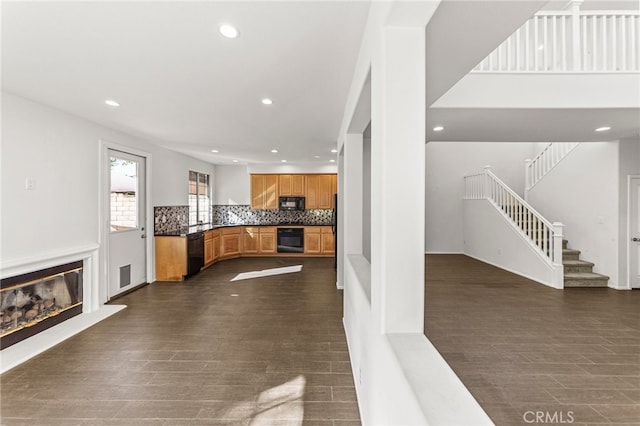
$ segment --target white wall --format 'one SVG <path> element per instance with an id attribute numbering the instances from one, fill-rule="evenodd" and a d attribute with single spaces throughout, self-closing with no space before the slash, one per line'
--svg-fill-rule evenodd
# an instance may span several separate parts
<path id="1" fill-rule="evenodd" d="M 250 204 L 250 176 L 246 166 L 233 166 L 219 165 L 215 167 L 214 188 L 214 205 L 246 205 Z"/>
<path id="2" fill-rule="evenodd" d="M 465 254 L 514 273 L 553 287 L 554 271 L 541 255 L 530 248 L 529 243 L 513 226 L 509 219 L 504 216 L 491 202 L 484 200 L 465 200 L 463 225 L 465 238 Z"/>
<path id="3" fill-rule="evenodd" d="M 536 144 L 530 143 L 520 143 L 454 142 L 428 142 L 426 148 L 426 204 L 425 233 L 426 243 L 425 248 L 427 253 L 464 253 L 463 210 L 464 182 L 463 178 L 466 174 L 481 171 L 485 165 L 491 165 L 494 173 L 517 193 L 522 196 L 524 191 L 524 160 L 532 157 Z"/>
<path id="4" fill-rule="evenodd" d="M 618 288 L 630 288 L 630 283 L 627 269 L 628 265 L 628 254 L 630 237 L 627 233 L 628 229 L 628 175 L 640 175 L 640 138 L 621 140 L 619 144 L 619 219 L 619 260 L 618 265 L 619 283 Z"/>
<path id="5" fill-rule="evenodd" d="M 577 147 L 529 191 L 529 203 L 551 222 L 559 221 L 565 224 L 564 234 L 570 247 L 581 251 L 581 259 L 595 263 L 594 272 L 610 276 L 609 286 L 618 287 L 619 235 L 620 231 L 619 220 L 619 142 L 595 142 L 581 144 Z"/>
<path id="6" fill-rule="evenodd" d="M 99 177 L 99 144 L 100 140 L 148 152 L 152 155 L 151 186 L 151 198 L 153 205 L 187 205 L 188 171 L 192 169 L 214 174 L 212 165 L 165 149 L 125 134 L 14 95 L 2 92 L 2 143 L 1 174 L 2 228 L 1 245 L 3 262 L 98 243 Z M 35 190 L 25 190 L 25 178 L 35 179 Z"/>

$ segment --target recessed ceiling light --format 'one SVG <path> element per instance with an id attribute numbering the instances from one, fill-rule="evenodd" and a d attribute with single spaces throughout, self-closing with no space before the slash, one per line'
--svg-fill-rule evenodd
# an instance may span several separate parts
<path id="1" fill-rule="evenodd" d="M 442 131 L 443 129 L 444 131 L 444 127 L 442 126 L 437 126 L 433 128 L 433 131 L 438 132 Z"/>
<path id="2" fill-rule="evenodd" d="M 280 152 L 276 149 L 273 149 L 272 148 L 271 153 L 277 153 Z"/>
<path id="3" fill-rule="evenodd" d="M 231 161 L 235 163 L 239 162 L 239 160 L 235 159 Z"/>
<path id="4" fill-rule="evenodd" d="M 337 149 L 333 149 L 332 148 L 331 153 L 337 153 L 338 152 Z"/>
<path id="5" fill-rule="evenodd" d="M 273 103 L 274 102 L 270 99 L 268 98 L 264 98 L 261 100 L 262 104 L 267 105 L 272 105 Z"/>
<path id="6" fill-rule="evenodd" d="M 212 149 L 211 152 L 213 153 L 217 153 L 220 151 L 216 149 Z"/>
<path id="7" fill-rule="evenodd" d="M 321 158 L 319 155 L 315 155 L 314 158 L 318 159 Z"/>
<path id="8" fill-rule="evenodd" d="M 237 38 L 239 34 L 239 32 L 233 25 L 227 24 L 221 24 L 219 28 L 220 33 L 224 36 L 228 38 Z"/>
<path id="9" fill-rule="evenodd" d="M 330 159 L 329 162 L 333 162 L 332 163 L 336 161 L 334 159 Z"/>
<path id="10" fill-rule="evenodd" d="M 112 100 L 108 99 L 110 100 L 105 100 L 105 104 L 112 107 L 119 107 L 120 105 L 119 103 L 114 100 Z"/>
<path id="11" fill-rule="evenodd" d="M 611 127 L 607 126 L 601 126 L 603 127 L 596 128 L 595 131 L 598 132 L 602 132 L 606 131 L 611 130 Z"/>
<path id="12" fill-rule="evenodd" d="M 288 161 L 286 159 L 282 159 L 281 161 L 282 163 L 286 163 Z"/>

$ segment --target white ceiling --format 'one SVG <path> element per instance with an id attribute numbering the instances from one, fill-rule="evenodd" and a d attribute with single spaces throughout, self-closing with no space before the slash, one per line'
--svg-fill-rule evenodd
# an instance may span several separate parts
<path id="1" fill-rule="evenodd" d="M 346 100 L 369 9 L 369 1 L 343 1 L 113 2 L 2 2 L 2 89 L 215 164 L 232 164 L 233 159 L 252 164 L 279 164 L 282 159 L 295 164 L 327 164 L 332 158 Z M 428 86 L 433 102 L 541 6 L 542 0 L 521 0 L 517 2 L 444 0 L 427 28 Z M 430 109 L 427 120 L 447 124 L 446 134 L 428 134 L 428 140 L 522 141 L 581 140 L 581 123 L 594 119 L 593 114 L 606 114 L 628 135 L 638 134 L 638 111 L 598 110 L 520 110 L 476 109 Z M 241 30 L 239 39 L 224 39 L 216 29 L 221 22 L 231 22 Z M 121 105 L 118 109 L 105 106 L 104 99 L 116 99 Z M 259 101 L 264 97 L 272 97 L 274 104 L 266 107 Z M 614 2 L 636 5 L 638 0 Z M 603 1 L 586 0 L 601 6 Z"/>
<path id="2" fill-rule="evenodd" d="M 296 162 L 327 162 L 336 156 L 329 151 L 334 148 L 369 9 L 369 2 L 355 1 L 333 2 L 251 2 L 2 2 L 2 86 L 4 90 L 60 109 L 95 122 L 216 164 L 227 164 L 237 158 L 241 163 Z M 232 23 L 241 31 L 238 39 L 225 39 L 217 31 L 220 22 Z M 102 102 L 112 98 L 122 105 L 111 109 Z M 263 96 L 273 99 L 271 107 L 260 104 Z M 271 154 L 270 149 L 279 149 L 279 154 Z"/>

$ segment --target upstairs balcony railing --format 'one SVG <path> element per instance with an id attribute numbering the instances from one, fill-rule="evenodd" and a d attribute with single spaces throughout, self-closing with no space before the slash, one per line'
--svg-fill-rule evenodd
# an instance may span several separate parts
<path id="1" fill-rule="evenodd" d="M 631 73 L 640 71 L 640 13 L 636 11 L 580 11 L 577 1 L 570 11 L 539 12 L 493 51 L 490 55 L 474 68 L 472 72 L 501 73 Z"/>

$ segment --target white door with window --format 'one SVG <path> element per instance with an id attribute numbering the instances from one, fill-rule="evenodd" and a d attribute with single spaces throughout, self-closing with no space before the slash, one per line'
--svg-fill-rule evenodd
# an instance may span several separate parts
<path id="1" fill-rule="evenodd" d="M 640 177 L 634 177 L 630 179 L 630 194 L 629 205 L 630 219 L 629 217 L 630 226 L 629 231 L 631 240 L 629 246 L 629 261 L 630 283 L 632 288 L 640 288 Z"/>
<path id="2" fill-rule="evenodd" d="M 145 228 L 146 220 L 146 175 L 145 158 L 125 152 L 109 149 L 108 153 L 109 169 L 109 216 L 108 221 L 109 231 L 108 270 L 109 294 L 110 298 L 146 282 L 146 242 L 147 232 Z"/>

